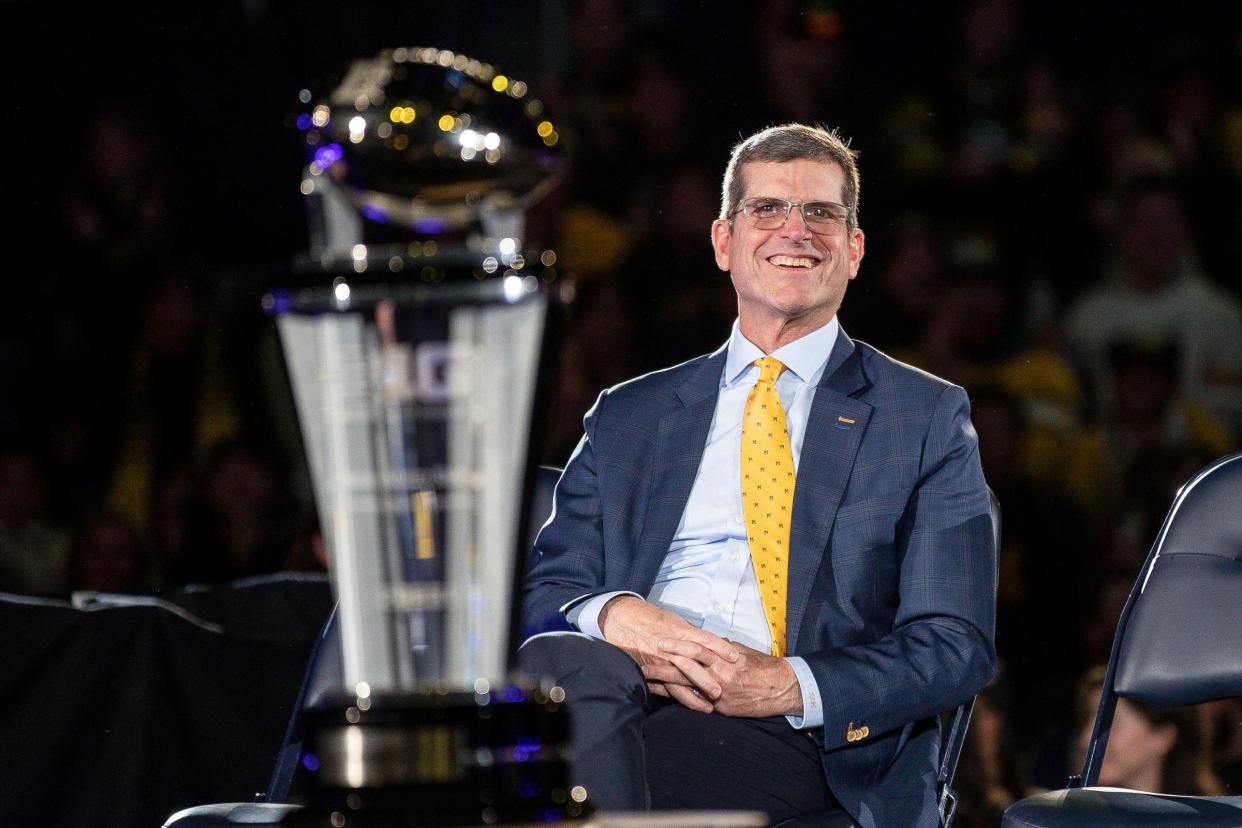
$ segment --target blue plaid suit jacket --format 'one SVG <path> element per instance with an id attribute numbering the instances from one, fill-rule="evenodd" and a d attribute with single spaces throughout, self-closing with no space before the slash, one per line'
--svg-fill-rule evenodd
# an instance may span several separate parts
<path id="1" fill-rule="evenodd" d="M 841 803 L 862 826 L 936 826 L 935 786 L 939 732 L 934 716 L 973 696 L 993 676 L 996 566 L 987 493 L 965 390 L 890 358 L 841 332 L 815 395 L 799 464 L 792 523 L 787 620 L 789 653 L 804 657 L 817 679 L 823 703 L 822 759 L 828 784 Z M 722 350 L 604 391 L 585 419 L 585 434 L 558 483 L 553 514 L 537 538 L 523 606 L 524 628 L 535 632 L 562 621 L 561 607 L 583 596 L 616 589 L 648 594 L 683 512 L 704 451 L 726 356 Z"/>

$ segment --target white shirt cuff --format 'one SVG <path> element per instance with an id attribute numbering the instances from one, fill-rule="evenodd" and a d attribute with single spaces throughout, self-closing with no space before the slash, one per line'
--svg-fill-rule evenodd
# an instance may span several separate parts
<path id="1" fill-rule="evenodd" d="M 604 636 L 599 626 L 599 616 L 605 604 L 611 599 L 620 595 L 633 595 L 640 598 L 636 593 L 625 591 L 613 591 L 593 596 L 587 600 L 575 599 L 577 603 L 571 602 L 565 605 L 570 609 L 561 608 L 565 613 L 568 623 L 580 632 L 597 639 L 604 640 Z"/>
<path id="2" fill-rule="evenodd" d="M 803 705 L 802 717 L 789 715 L 785 717 L 792 727 L 804 730 L 823 726 L 823 712 L 818 685 L 811 670 L 803 658 L 795 656 L 790 656 L 785 658 L 794 670 L 801 690 Z"/>

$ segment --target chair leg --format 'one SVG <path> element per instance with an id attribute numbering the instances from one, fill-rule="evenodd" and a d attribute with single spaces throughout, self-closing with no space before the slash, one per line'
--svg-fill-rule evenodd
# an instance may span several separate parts
<path id="1" fill-rule="evenodd" d="M 954 819 L 958 802 L 958 796 L 955 790 L 950 785 L 945 785 L 942 791 L 940 803 L 940 820 L 942 828 L 950 828 Z"/>

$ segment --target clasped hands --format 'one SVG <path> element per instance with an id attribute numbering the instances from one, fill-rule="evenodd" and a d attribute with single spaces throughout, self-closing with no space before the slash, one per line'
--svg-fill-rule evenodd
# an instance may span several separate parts
<path id="1" fill-rule="evenodd" d="M 729 716 L 756 717 L 802 714 L 802 697 L 796 674 L 788 662 L 697 628 L 677 615 L 631 595 L 623 595 L 609 600 L 600 613 L 599 626 L 606 640 L 628 653 L 640 667 L 652 694 L 672 699 L 691 709 L 706 713 L 714 712 Z"/>

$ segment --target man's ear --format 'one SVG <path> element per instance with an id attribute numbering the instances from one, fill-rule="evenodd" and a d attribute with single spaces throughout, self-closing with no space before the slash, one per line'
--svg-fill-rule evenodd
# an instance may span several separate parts
<path id="1" fill-rule="evenodd" d="M 712 241 L 716 264 L 721 271 L 729 272 L 729 246 L 732 228 L 729 221 L 725 219 L 718 219 L 713 222 L 711 230 Z"/>
<path id="2" fill-rule="evenodd" d="M 849 235 L 848 243 L 850 264 L 850 279 L 855 278 L 859 272 L 859 268 L 865 252 L 865 236 L 861 228 L 855 228 Z"/>

